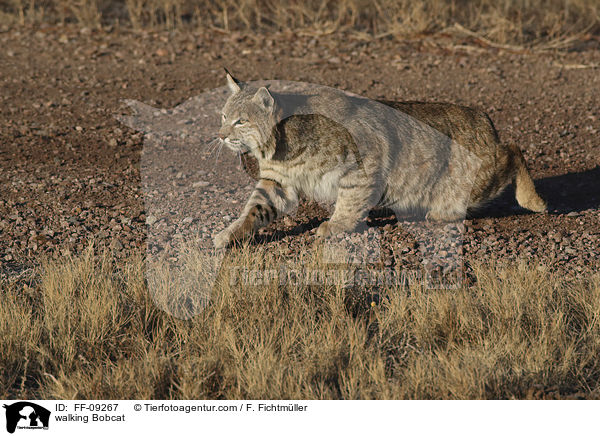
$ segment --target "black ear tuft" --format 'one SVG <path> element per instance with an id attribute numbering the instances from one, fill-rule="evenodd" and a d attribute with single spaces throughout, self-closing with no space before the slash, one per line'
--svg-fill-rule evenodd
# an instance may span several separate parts
<path id="1" fill-rule="evenodd" d="M 236 84 L 241 85 L 242 82 L 233 76 L 226 67 L 223 67 L 224 70 L 229 77 L 231 77 Z"/>
<path id="2" fill-rule="evenodd" d="M 235 94 L 241 90 L 241 82 L 233 77 L 225 67 L 224 69 L 226 73 L 227 84 L 230 90 L 233 94 Z"/>

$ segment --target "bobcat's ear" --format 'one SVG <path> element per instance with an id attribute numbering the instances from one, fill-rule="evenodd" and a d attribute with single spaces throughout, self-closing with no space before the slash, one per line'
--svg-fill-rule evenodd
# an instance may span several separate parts
<path id="1" fill-rule="evenodd" d="M 236 93 L 240 91 L 240 81 L 234 78 L 229 72 L 226 68 L 224 68 L 226 75 L 228 86 L 232 93 Z"/>
<path id="2" fill-rule="evenodd" d="M 260 87 L 253 97 L 252 100 L 260 106 L 268 110 L 272 110 L 274 105 L 274 100 L 272 96 L 269 92 L 266 87 Z"/>

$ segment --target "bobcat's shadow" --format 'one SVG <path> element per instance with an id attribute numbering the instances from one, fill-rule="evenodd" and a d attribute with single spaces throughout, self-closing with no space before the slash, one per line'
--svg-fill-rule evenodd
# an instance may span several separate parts
<path id="1" fill-rule="evenodd" d="M 565 214 L 571 212 L 579 212 L 600 207 L 600 166 L 593 169 L 578 173 L 572 173 L 540 179 L 535 181 L 536 188 L 541 197 L 547 202 L 549 214 Z M 513 187 L 509 186 L 499 197 L 471 215 L 472 218 L 501 217 L 528 214 L 532 213 L 518 206 L 516 201 Z"/>
<path id="2" fill-rule="evenodd" d="M 329 215 L 325 209 L 316 203 L 302 199 L 298 209 L 298 214 L 305 218 L 298 221 L 294 227 L 286 230 L 276 229 L 271 234 L 257 234 L 253 236 L 252 243 L 261 243 L 281 240 L 288 236 L 297 236 L 305 233 L 317 228 L 323 222 L 327 220 Z"/>

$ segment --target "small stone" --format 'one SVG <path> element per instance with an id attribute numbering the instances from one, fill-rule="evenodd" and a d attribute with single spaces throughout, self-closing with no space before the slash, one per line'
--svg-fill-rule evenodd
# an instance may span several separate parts
<path id="1" fill-rule="evenodd" d="M 199 182 L 194 182 L 192 185 L 193 188 L 206 187 L 210 185 L 210 183 L 205 181 L 197 181 Z"/>
<path id="2" fill-rule="evenodd" d="M 124 248 L 122 243 L 117 239 L 115 239 L 111 242 L 110 247 L 111 249 L 119 251 L 123 249 Z"/>
<path id="3" fill-rule="evenodd" d="M 194 220 L 195 219 L 191 217 L 187 217 L 183 219 L 183 223 L 186 224 L 192 223 Z"/>
<path id="4" fill-rule="evenodd" d="M 151 215 L 149 215 L 146 219 L 146 224 L 148 225 L 152 225 L 156 223 L 157 222 L 157 218 L 155 216 Z"/>

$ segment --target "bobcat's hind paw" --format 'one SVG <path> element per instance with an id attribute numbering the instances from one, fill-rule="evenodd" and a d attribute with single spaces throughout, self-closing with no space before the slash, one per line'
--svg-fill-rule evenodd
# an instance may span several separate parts
<path id="1" fill-rule="evenodd" d="M 466 212 L 462 213 L 454 212 L 447 212 L 441 213 L 437 211 L 428 211 L 425 216 L 425 220 L 429 222 L 440 223 L 447 223 L 459 221 L 465 219 Z"/>
<path id="2" fill-rule="evenodd" d="M 355 229 L 352 227 L 345 226 L 341 224 L 329 221 L 325 221 L 317 228 L 316 235 L 319 237 L 325 238 L 346 232 L 351 232 Z"/>

